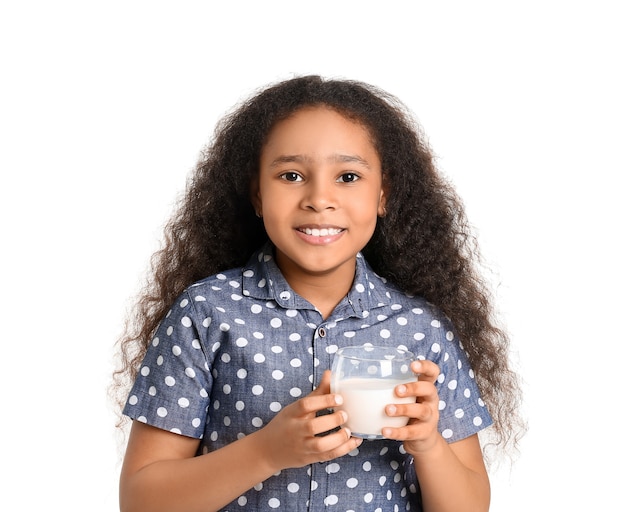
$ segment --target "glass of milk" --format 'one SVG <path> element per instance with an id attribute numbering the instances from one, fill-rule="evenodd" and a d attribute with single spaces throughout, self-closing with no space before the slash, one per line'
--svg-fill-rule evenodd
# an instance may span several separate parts
<path id="1" fill-rule="evenodd" d="M 340 348 L 335 354 L 332 366 L 331 392 L 340 394 L 343 398 L 343 405 L 336 410 L 344 410 L 348 416 L 345 426 L 351 430 L 353 436 L 369 439 L 382 439 L 382 427 L 401 427 L 407 424 L 409 417 L 388 417 L 383 409 L 389 404 L 415 403 L 415 397 L 401 398 L 395 395 L 394 390 L 397 385 L 416 381 L 416 375 L 410 370 L 410 364 L 415 358 L 411 352 L 393 347 L 374 346 L 369 344 L 361 346 L 352 346 Z"/>

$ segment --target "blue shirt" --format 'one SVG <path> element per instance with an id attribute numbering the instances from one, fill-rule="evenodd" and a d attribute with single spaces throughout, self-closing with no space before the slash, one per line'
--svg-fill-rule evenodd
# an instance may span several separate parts
<path id="1" fill-rule="evenodd" d="M 274 262 L 269 244 L 251 258 L 246 266 L 212 276 L 189 287 L 172 307 L 160 325 L 142 363 L 123 413 L 131 418 L 182 435 L 200 439 L 199 455 L 215 450 L 263 427 L 285 406 L 311 392 L 325 370 L 330 368 L 333 356 L 339 347 L 364 344 L 391 345 L 411 350 L 417 357 L 434 361 L 441 371 L 437 384 L 440 401 L 439 432 L 449 442 L 459 441 L 491 425 L 491 418 L 480 396 L 464 351 L 449 320 L 440 311 L 420 297 L 408 296 L 375 274 L 360 254 L 357 258 L 355 279 L 350 291 L 326 320 L 312 304 L 294 293 Z M 255 486 L 223 509 L 228 511 L 251 510 L 258 511 L 379 510 L 421 510 L 419 488 L 410 455 L 403 448 L 402 443 L 390 440 L 366 440 L 353 452 L 331 461 L 282 471 Z"/>

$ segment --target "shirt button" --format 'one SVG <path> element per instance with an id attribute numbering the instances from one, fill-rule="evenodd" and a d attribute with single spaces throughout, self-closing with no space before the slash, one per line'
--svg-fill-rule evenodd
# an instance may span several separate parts
<path id="1" fill-rule="evenodd" d="M 326 332 L 325 328 L 321 327 L 318 332 L 320 337 L 324 338 L 326 336 Z"/>
<path id="2" fill-rule="evenodd" d="M 280 298 L 283 300 L 289 300 L 291 296 L 289 292 L 288 291 L 284 291 L 280 293 Z"/>

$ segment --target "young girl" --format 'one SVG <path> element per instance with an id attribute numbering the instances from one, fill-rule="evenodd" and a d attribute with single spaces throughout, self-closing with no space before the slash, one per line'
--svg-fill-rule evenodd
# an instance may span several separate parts
<path id="1" fill-rule="evenodd" d="M 223 120 L 191 178 L 185 197 L 166 229 L 165 246 L 153 258 L 153 278 L 138 304 L 135 321 L 121 341 L 123 365 L 115 375 L 118 387 L 134 381 L 122 413 L 133 420 L 121 474 L 120 497 L 122 511 L 297 510 L 412 510 L 441 511 L 488 510 L 491 490 L 477 433 L 491 425 L 494 443 L 504 445 L 514 437 L 520 388 L 507 362 L 507 336 L 492 323 L 489 296 L 474 268 L 474 247 L 459 198 L 436 172 L 430 152 L 408 113 L 395 98 L 366 84 L 308 76 L 285 81 L 260 92 Z M 328 368 L 338 347 L 368 343 L 406 348 L 419 357 L 411 366 L 417 380 L 394 390 L 399 397 L 415 397 L 410 405 L 387 405 L 386 415 L 410 417 L 406 427 L 383 429 L 384 440 L 363 440 L 352 436 L 340 406 L 343 397 L 330 392 Z"/>

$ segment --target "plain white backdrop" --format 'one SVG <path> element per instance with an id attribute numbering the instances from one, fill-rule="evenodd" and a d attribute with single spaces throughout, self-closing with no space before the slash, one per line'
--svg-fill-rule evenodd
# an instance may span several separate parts
<path id="1" fill-rule="evenodd" d="M 384 2 L 321 0 L 314 2 L 116 2 L 3 2 L 0 7 L 0 118 L 1 223 L 2 459 L 5 476 L 0 487 L 0 509 L 115 512 L 120 458 L 115 437 L 115 417 L 106 396 L 115 341 L 174 202 L 218 118 L 240 100 L 267 83 L 307 73 L 369 81 L 398 96 L 412 109 L 428 135 L 441 169 L 452 181 L 463 198 L 489 267 L 502 321 L 512 334 L 514 363 L 524 378 L 524 413 L 530 426 L 517 463 L 494 470 L 492 511 L 617 510 L 623 506 L 620 467 L 625 455 L 622 417 L 626 336 L 624 332 L 624 206 L 626 83 L 624 72 L 626 33 L 618 2 Z"/>

